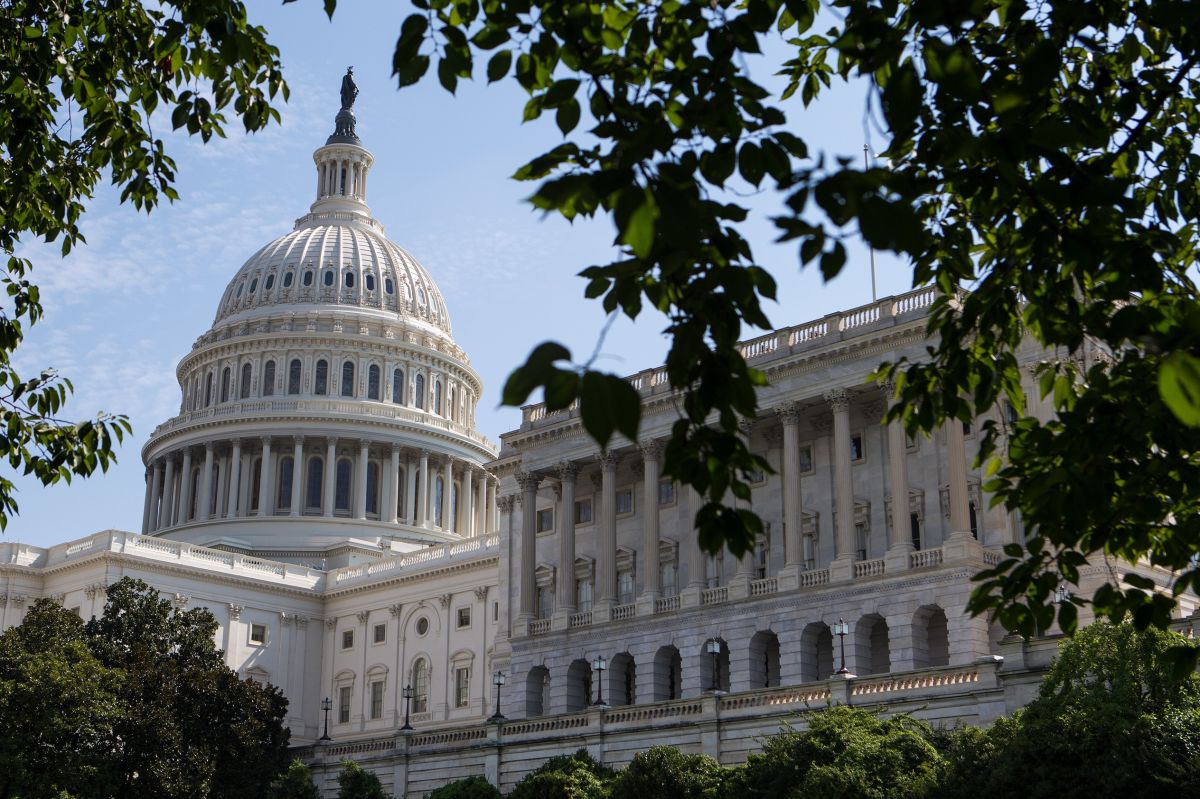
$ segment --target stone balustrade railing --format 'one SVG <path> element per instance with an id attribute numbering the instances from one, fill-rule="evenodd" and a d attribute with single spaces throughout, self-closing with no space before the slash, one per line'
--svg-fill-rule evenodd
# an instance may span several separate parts
<path id="1" fill-rule="evenodd" d="M 366 582 L 401 571 L 411 569 L 428 569 L 499 552 L 499 534 L 494 534 L 455 541 L 410 552 L 396 557 L 358 565 L 342 567 L 329 572 L 329 587 L 341 589 L 362 582 Z"/>

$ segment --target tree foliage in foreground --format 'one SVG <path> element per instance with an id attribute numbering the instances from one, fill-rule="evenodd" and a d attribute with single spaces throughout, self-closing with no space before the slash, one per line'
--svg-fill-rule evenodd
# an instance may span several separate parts
<path id="1" fill-rule="evenodd" d="M 378 777 L 372 772 L 364 769 L 353 761 L 345 760 L 337 781 L 339 785 L 338 799 L 386 799 L 387 796 Z"/>
<path id="2" fill-rule="evenodd" d="M 482 776 L 472 776 L 449 783 L 434 790 L 427 795 L 427 799 L 501 799 L 500 791 Z"/>
<path id="3" fill-rule="evenodd" d="M 5 0 L 0 18 L 0 246 L 4 259 L 0 281 L 7 298 L 0 314 L 0 457 L 13 472 L 27 474 L 47 485 L 104 470 L 115 460 L 114 446 L 131 430 L 125 416 L 105 414 L 78 423 L 61 417 L 73 386 L 49 367 L 33 377 L 19 375 L 12 361 L 28 327 L 43 317 L 41 294 L 31 278 L 32 261 L 17 254 L 22 244 L 60 241 L 64 257 L 85 239 L 80 224 L 88 201 L 105 175 L 121 190 L 120 198 L 147 212 L 163 198 L 175 200 L 175 164 L 152 125 L 152 116 L 169 111 L 170 125 L 206 140 L 223 135 L 228 113 L 240 118 L 247 131 L 259 130 L 280 117 L 270 102 L 281 92 L 286 97 L 277 50 L 266 41 L 264 29 L 251 25 L 239 0 L 171 0 L 150 4 L 129 0 L 100 3 L 83 0 Z M 18 510 L 13 480 L 0 474 L 0 530 Z"/>
<path id="4" fill-rule="evenodd" d="M 669 383 L 685 393 L 664 459 L 665 474 L 696 487 L 708 500 L 696 519 L 703 546 L 745 553 L 762 527 L 757 517 L 721 504 L 726 493 L 748 500 L 747 473 L 767 466 L 738 437 L 737 420 L 758 413 L 755 391 L 765 380 L 734 347 L 750 328 L 770 329 L 763 306 L 776 288 L 740 231 L 749 211 L 738 194 L 749 187 L 780 197 L 779 238 L 797 244 L 800 265 L 817 264 L 826 280 L 841 274 L 852 236 L 908 260 L 915 284 L 942 290 L 931 312 L 928 360 L 884 366 L 901 400 L 896 407 L 910 431 L 931 431 L 947 419 L 986 418 L 980 441 L 991 493 L 1034 532 L 984 576 L 970 606 L 1027 635 L 1050 625 L 1059 582 L 1076 583 L 1085 558 L 1146 559 L 1180 573 L 1170 591 L 1194 588 L 1200 572 L 1190 560 L 1200 541 L 1200 487 L 1193 478 L 1200 447 L 1200 311 L 1191 274 L 1197 240 L 1200 35 L 1200 6 L 1183 0 L 833 0 L 770 0 L 545 2 L 538 0 L 414 0 L 394 50 L 394 73 L 403 87 L 433 72 L 448 91 L 480 72 L 491 82 L 512 78 L 526 91 L 525 120 L 552 114 L 565 140 L 517 169 L 515 178 L 534 182 L 533 207 L 568 218 L 605 214 L 613 220 L 621 258 L 585 269 L 586 296 L 632 318 L 651 307 L 667 316 Z M 540 387 L 550 411 L 579 400 L 584 427 L 604 446 L 616 431 L 636 439 L 640 411 L 637 393 L 620 378 L 573 362 L 568 349 L 548 341 L 509 377 L 502 400 L 518 405 Z M 885 140 L 886 169 L 810 149 L 800 132 L 803 108 L 820 115 L 822 94 L 837 80 L 866 87 L 865 124 Z M 1073 631 L 1077 605 L 1090 600 L 1099 614 L 1165 627 L 1173 600 L 1140 580 L 1058 605 L 1058 624 Z M 1054 408 L 1054 420 L 1043 424 L 1028 416 L 1016 351 L 1026 334 L 1047 350 L 1034 382 Z M 779 92 L 754 79 L 746 65 L 763 50 L 785 54 L 773 65 L 787 80 Z M 1015 425 L 998 423 L 994 410 L 1006 401 L 1018 412 Z"/>
<path id="5" fill-rule="evenodd" d="M 310 768 L 297 758 L 291 762 L 286 771 L 270 784 L 266 799 L 321 799 L 321 793 L 314 783 Z"/>
<path id="6" fill-rule="evenodd" d="M 104 615 L 85 624 L 74 614 L 45 599 L 36 601 L 21 624 L 0 634 L 0 795 L 14 799 L 105 799 L 116 796 L 132 799 L 256 799 L 267 794 L 272 779 L 287 767 L 289 734 L 283 722 L 288 704 L 278 689 L 241 680 L 224 665 L 222 653 L 213 645 L 217 624 L 207 609 L 177 610 L 146 584 L 126 577 L 109 588 Z"/>

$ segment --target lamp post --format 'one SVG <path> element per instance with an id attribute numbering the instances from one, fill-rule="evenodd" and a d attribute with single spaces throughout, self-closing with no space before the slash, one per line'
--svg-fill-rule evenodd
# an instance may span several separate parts
<path id="1" fill-rule="evenodd" d="M 721 642 L 717 638 L 712 638 L 705 642 L 705 650 L 712 658 L 713 665 L 711 690 L 713 694 L 721 693 L 720 685 L 719 664 L 719 659 L 721 651 Z"/>
<path id="2" fill-rule="evenodd" d="M 414 691 L 410 683 L 402 689 L 402 696 L 405 701 L 405 718 L 403 726 L 399 729 L 402 731 L 411 731 L 413 728 L 410 722 L 410 709 L 411 701 L 414 696 Z"/>
<path id="3" fill-rule="evenodd" d="M 592 663 L 592 668 L 598 673 L 597 682 L 597 698 L 593 706 L 602 707 L 606 706 L 603 698 L 603 674 L 607 667 L 607 663 L 603 655 L 599 655 Z"/>
<path id="4" fill-rule="evenodd" d="M 506 676 L 502 671 L 498 670 L 493 675 L 493 685 L 495 686 L 496 702 L 496 707 L 495 712 L 488 722 L 499 724 L 507 719 L 502 715 L 500 709 L 500 690 L 506 681 Z"/>
<path id="5" fill-rule="evenodd" d="M 1071 594 L 1067 584 L 1064 582 L 1057 587 L 1055 594 L 1056 603 L 1062 605 L 1070 602 L 1071 598 Z"/>
<path id="6" fill-rule="evenodd" d="M 329 713 L 332 707 L 332 701 L 328 696 L 322 701 L 321 706 L 324 712 L 324 732 L 318 741 L 326 742 L 332 740 L 328 734 L 328 719 Z"/>
<path id="7" fill-rule="evenodd" d="M 841 667 L 837 670 L 836 674 L 841 675 L 849 675 L 849 671 L 846 666 L 844 641 L 845 636 L 849 634 L 849 625 L 840 618 L 833 626 L 833 633 L 838 636 L 840 640 L 841 660 Z"/>

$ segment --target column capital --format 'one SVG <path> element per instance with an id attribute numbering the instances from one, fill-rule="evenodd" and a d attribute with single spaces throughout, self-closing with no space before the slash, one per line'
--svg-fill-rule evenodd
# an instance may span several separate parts
<path id="1" fill-rule="evenodd" d="M 884 397 L 885 401 L 891 402 L 894 398 L 896 385 L 893 380 L 881 380 L 877 385 Z"/>
<path id="2" fill-rule="evenodd" d="M 212 453 L 214 450 L 215 444 L 211 441 L 206 441 L 204 445 L 205 449 L 206 455 Z"/>
<path id="3" fill-rule="evenodd" d="M 326 445 L 329 447 L 336 447 L 338 442 L 338 438 L 334 436 L 327 436 L 325 439 Z"/>
<path id="4" fill-rule="evenodd" d="M 796 425 L 800 422 L 801 414 L 800 404 L 796 402 L 789 402 L 774 409 L 781 421 L 785 426 Z"/>
<path id="5" fill-rule="evenodd" d="M 619 456 L 610 450 L 605 450 L 595 456 L 597 462 L 600 464 L 602 471 L 615 472 L 619 461 Z"/>
<path id="6" fill-rule="evenodd" d="M 515 476 L 516 481 L 524 493 L 531 490 L 536 490 L 542 479 L 541 475 L 531 472 L 518 472 Z"/>
<path id="7" fill-rule="evenodd" d="M 422 448 L 419 452 L 421 459 L 427 461 L 431 453 L 429 449 Z"/>
<path id="8" fill-rule="evenodd" d="M 664 445 L 661 439 L 648 439 L 638 443 L 638 445 L 644 461 L 657 461 L 661 456 L 664 449 Z"/>
<path id="9" fill-rule="evenodd" d="M 836 388 L 824 393 L 823 398 L 830 406 L 834 412 L 843 412 L 848 411 L 849 407 L 850 397 L 849 392 L 843 388 Z"/>
<path id="10" fill-rule="evenodd" d="M 305 437 L 301 435 L 293 435 L 292 438 L 293 444 L 303 446 L 304 441 Z"/>
<path id="11" fill-rule="evenodd" d="M 500 512 L 504 514 L 509 514 L 512 512 L 516 495 L 505 495 L 497 498 L 497 506 Z"/>
<path id="12" fill-rule="evenodd" d="M 272 440 L 272 436 L 262 436 L 261 439 L 262 445 L 265 447 L 270 447 Z"/>
<path id="13" fill-rule="evenodd" d="M 756 420 L 751 417 L 740 417 L 737 422 L 738 429 L 741 434 L 747 437 L 751 435 Z"/>
<path id="14" fill-rule="evenodd" d="M 565 461 L 560 461 L 555 468 L 560 481 L 565 482 L 575 482 L 579 473 L 579 466 L 573 462 Z"/>
<path id="15" fill-rule="evenodd" d="M 393 442 L 391 445 L 391 449 L 392 453 L 397 454 L 401 451 L 401 444 L 398 442 Z"/>
<path id="16" fill-rule="evenodd" d="M 358 442 L 360 448 L 369 448 L 371 441 L 362 437 Z"/>
<path id="17" fill-rule="evenodd" d="M 232 447 L 240 448 L 243 440 L 239 437 L 234 437 L 229 440 Z"/>

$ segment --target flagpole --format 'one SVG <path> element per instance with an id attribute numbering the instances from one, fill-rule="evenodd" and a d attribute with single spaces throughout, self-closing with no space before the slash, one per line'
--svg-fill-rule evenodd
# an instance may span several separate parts
<path id="1" fill-rule="evenodd" d="M 876 278 L 874 252 L 873 248 L 868 241 L 869 256 L 871 276 L 872 302 L 877 302 Z M 868 145 L 864 143 L 863 148 L 864 170 L 869 169 L 869 152 Z"/>

